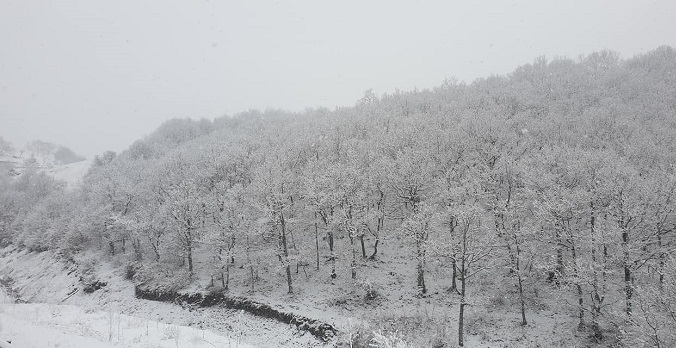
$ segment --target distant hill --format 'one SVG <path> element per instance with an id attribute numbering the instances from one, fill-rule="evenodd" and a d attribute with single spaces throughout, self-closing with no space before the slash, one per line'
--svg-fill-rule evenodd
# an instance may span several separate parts
<path id="1" fill-rule="evenodd" d="M 67 183 L 69 187 L 72 187 L 81 180 L 91 165 L 91 161 L 87 160 L 83 157 L 76 154 L 67 147 L 38 140 L 28 143 L 23 149 L 16 149 L 8 142 L 2 140 L 2 151 L 0 151 L 0 171 L 12 177 L 20 175 L 25 168 L 27 163 L 33 162 L 37 166 L 56 179 Z"/>

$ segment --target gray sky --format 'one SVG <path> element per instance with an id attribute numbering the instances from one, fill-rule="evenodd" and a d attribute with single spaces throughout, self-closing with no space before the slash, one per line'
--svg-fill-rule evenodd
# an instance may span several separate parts
<path id="1" fill-rule="evenodd" d="M 26 0 L 0 0 L 0 135 L 18 146 L 35 139 L 59 143 L 89 157 L 108 149 L 120 151 L 155 128 L 164 120 L 175 117 L 212 118 L 253 108 L 264 109 L 268 107 L 301 110 L 310 106 L 352 105 L 369 87 L 378 93 L 433 87 L 449 76 L 470 82 L 477 77 L 507 73 L 541 55 L 575 57 L 605 48 L 616 50 L 625 58 L 666 44 L 676 47 L 676 1 L 351 1 L 253 1 L 193 0 L 174 1 Z"/>

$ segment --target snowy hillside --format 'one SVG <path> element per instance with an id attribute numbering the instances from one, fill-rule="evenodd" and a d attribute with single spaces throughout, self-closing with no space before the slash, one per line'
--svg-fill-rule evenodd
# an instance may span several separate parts
<path id="1" fill-rule="evenodd" d="M 83 160 L 83 161 L 67 164 L 59 165 L 55 165 L 47 170 L 47 174 L 48 173 L 58 180 L 66 182 L 69 188 L 75 187 L 81 180 L 90 168 L 92 162 L 89 160 Z"/>
<path id="2" fill-rule="evenodd" d="M 0 294 L 5 310 L 0 309 L 0 322 L 19 321 L 17 330 L 9 337 L 10 326 L 6 325 L 0 331 L 0 338 L 11 338 L 13 342 L 18 342 L 18 337 L 35 326 L 49 330 L 61 330 L 66 336 L 58 339 L 66 339 L 73 335 L 94 338 L 100 340 L 93 347 L 125 346 L 130 347 L 176 347 L 176 339 L 166 341 L 166 336 L 179 335 L 178 347 L 253 347 L 266 348 L 287 347 L 294 348 L 324 346 L 321 342 L 308 333 L 270 319 L 262 318 L 238 311 L 224 308 L 203 308 L 183 307 L 168 303 L 142 300 L 134 297 L 134 285 L 123 278 L 122 274 L 108 263 L 97 264 L 92 255 L 78 257 L 75 263 L 69 263 L 51 251 L 36 253 L 9 247 L 0 249 L 0 284 L 10 289 L 15 296 L 29 303 L 13 305 L 9 295 Z M 84 292 L 84 284 L 92 278 L 106 281 L 105 287 L 90 293 Z M 112 315 L 113 319 L 114 339 L 108 342 Z M 22 347 L 53 347 L 36 343 Z M 81 322 L 92 324 L 86 328 L 82 328 Z M 88 320 L 73 319 L 84 315 Z M 207 344 L 197 339 L 201 338 L 213 344 Z M 91 347 L 86 345 L 72 345 L 72 347 Z M 71 347 L 68 345 L 55 345 L 61 347 Z M 85 273 L 84 281 L 79 278 Z"/>
<path id="3" fill-rule="evenodd" d="M 233 347 L 248 348 L 252 346 L 241 343 L 239 339 L 219 335 L 207 330 L 203 330 L 182 326 L 162 323 L 147 319 L 98 310 L 93 310 L 71 305 L 36 304 L 15 304 L 3 293 L 0 297 L 4 300 L 0 307 L 0 339 L 12 341 L 11 347 L 34 348 L 60 347 L 85 348 L 130 347 Z"/>
<path id="4" fill-rule="evenodd" d="M 44 171 L 55 179 L 66 182 L 68 188 L 73 188 L 78 184 L 90 168 L 92 161 L 88 160 L 83 160 L 76 162 L 65 164 L 60 164 L 53 159 L 44 157 L 36 158 L 33 153 L 21 152 L 9 154 L 0 155 L 0 166 L 8 166 L 8 174 L 11 176 L 16 176 L 24 171 L 27 161 L 35 160 L 34 163 L 39 169 Z"/>

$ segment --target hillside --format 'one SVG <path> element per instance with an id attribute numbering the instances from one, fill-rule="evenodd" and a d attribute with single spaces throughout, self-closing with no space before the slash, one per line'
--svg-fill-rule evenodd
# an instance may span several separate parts
<path id="1" fill-rule="evenodd" d="M 65 192 L 58 183 L 28 173 L 2 183 L 0 230 L 5 256 L 20 263 L 3 269 L 21 284 L 18 293 L 41 302 L 58 301 L 43 293 L 44 280 L 33 283 L 20 271 L 29 259 L 57 255 L 88 277 L 70 285 L 82 289 L 102 281 L 125 289 L 123 298 L 101 286 L 75 300 L 104 302 L 111 298 L 140 307 L 160 305 L 173 310 L 174 320 L 212 320 L 219 326 L 234 325 L 227 300 L 213 305 L 194 305 L 181 299 L 208 294 L 255 303 L 245 310 L 247 322 L 256 328 L 244 341 L 255 346 L 456 347 L 675 346 L 676 269 L 672 257 L 676 228 L 676 50 L 665 46 L 627 60 L 608 50 L 575 59 L 537 59 L 506 76 L 493 76 L 467 84 L 449 80 L 435 89 L 378 95 L 369 90 L 353 107 L 290 113 L 278 110 L 256 111 L 210 120 L 173 119 L 120 154 L 101 154 L 75 189 Z M 337 329 L 336 338 L 309 337 L 307 326 L 327 324 Z M 132 290 L 172 304 L 133 299 Z M 51 294 L 63 298 L 69 287 L 56 286 Z M 294 318 L 289 326 L 270 319 L 275 316 Z M 307 325 L 294 320 L 302 317 L 314 320 Z"/>
<path id="2" fill-rule="evenodd" d="M 7 144 L 7 149 L 0 149 L 0 168 L 4 176 L 15 177 L 21 174 L 25 170 L 27 165 L 35 167 L 35 170 L 44 172 L 54 179 L 65 183 L 68 188 L 76 188 L 89 169 L 92 162 L 82 157 L 75 154 L 68 148 L 40 141 L 35 141 L 18 150 L 9 144 Z M 2 139 L 0 137 L 0 142 L 5 143 Z"/>

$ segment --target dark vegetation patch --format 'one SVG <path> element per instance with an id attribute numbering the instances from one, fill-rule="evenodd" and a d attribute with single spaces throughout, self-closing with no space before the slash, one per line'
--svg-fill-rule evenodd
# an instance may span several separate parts
<path id="1" fill-rule="evenodd" d="M 84 292 L 89 294 L 106 286 L 107 282 L 102 281 L 98 280 L 93 280 L 95 281 L 87 282 L 83 282 L 84 286 L 83 285 L 83 290 Z"/>
<path id="2" fill-rule="evenodd" d="M 322 341 L 326 342 L 333 338 L 337 334 L 337 330 L 331 325 L 320 321 L 296 314 L 284 312 L 274 308 L 269 305 L 257 302 L 249 299 L 236 297 L 230 297 L 220 293 L 195 293 L 189 294 L 172 291 L 165 291 L 149 289 L 145 289 L 139 286 L 135 286 L 135 296 L 141 299 L 173 303 L 183 305 L 205 307 L 222 306 L 230 309 L 243 310 L 253 315 L 265 318 L 273 319 L 286 324 L 291 324 L 296 326 L 300 330 L 306 331 Z"/>
<path id="3" fill-rule="evenodd" d="M 19 293 L 13 288 L 14 281 L 13 279 L 7 276 L 0 276 L 0 287 L 3 288 L 9 297 L 13 298 L 15 303 L 26 303 L 28 302 L 24 300 L 19 297 Z"/>

